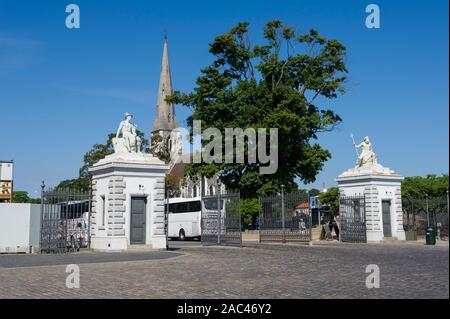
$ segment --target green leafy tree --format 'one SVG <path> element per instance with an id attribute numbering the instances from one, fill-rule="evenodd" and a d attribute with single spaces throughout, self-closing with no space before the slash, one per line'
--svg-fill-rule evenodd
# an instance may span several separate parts
<path id="1" fill-rule="evenodd" d="M 339 208 L 339 189 L 336 187 L 331 187 L 325 192 L 321 192 L 318 196 L 319 202 L 324 205 L 329 205 L 332 212 L 334 213 L 338 212 Z"/>
<path id="2" fill-rule="evenodd" d="M 245 227 L 251 223 L 255 220 L 259 213 L 260 207 L 259 199 L 257 198 L 248 198 L 246 199 L 242 199 L 240 203 L 240 210 L 242 222 L 244 227 Z"/>
<path id="3" fill-rule="evenodd" d="M 346 49 L 339 41 L 325 39 L 316 30 L 311 30 L 305 34 L 300 34 L 276 19 L 267 23 L 264 29 L 264 45 L 252 45 L 249 38 L 248 23 L 239 23 L 228 32 L 215 38 L 209 50 L 215 58 L 212 64 L 202 69 L 193 92 L 187 93 L 176 92 L 166 100 L 192 108 L 193 113 L 186 122 L 193 133 L 193 120 L 201 120 L 202 130 L 212 127 L 219 129 L 224 137 L 224 128 L 278 128 L 278 170 L 273 175 L 263 175 L 259 173 L 260 163 L 248 163 L 248 141 L 245 142 L 245 163 L 224 163 L 223 157 L 221 164 L 193 163 L 188 166 L 186 172 L 192 176 L 198 174 L 210 177 L 219 172 L 221 179 L 229 189 L 240 189 L 242 198 L 255 198 L 259 195 L 278 192 L 284 183 L 287 192 L 297 188 L 295 178 L 307 183 L 313 182 L 326 161 L 331 157 L 331 153 L 316 142 L 318 133 L 332 130 L 342 119 L 329 108 L 328 102 L 344 92 L 343 86 L 347 71 L 344 61 Z M 209 141 L 203 141 L 204 145 Z"/>
<path id="4" fill-rule="evenodd" d="M 64 180 L 59 183 L 56 188 L 59 189 L 66 189 L 82 191 L 88 191 L 90 186 L 90 179 L 87 175 L 87 177 L 79 177 L 74 179 Z"/>
<path id="5" fill-rule="evenodd" d="M 14 191 L 13 194 L 13 202 L 16 203 L 28 203 L 29 199 L 28 192 L 24 191 Z"/>
<path id="6" fill-rule="evenodd" d="M 165 185 L 166 195 L 167 193 L 169 197 L 179 197 L 180 195 L 180 191 L 178 182 L 179 182 L 173 175 L 167 174 L 166 173 L 165 180 Z"/>
<path id="7" fill-rule="evenodd" d="M 40 199 L 30 198 L 28 192 L 24 191 L 14 191 L 13 194 L 13 202 L 16 203 L 40 203 Z"/>
<path id="8" fill-rule="evenodd" d="M 407 177 L 403 180 L 402 185 L 402 196 L 408 198 L 424 198 L 426 194 L 431 198 L 442 198 L 446 196 L 446 191 L 448 190 L 449 180 L 449 175 L 444 173 L 441 177 L 434 174 L 430 174 L 424 177 L 419 176 Z"/>
<path id="9" fill-rule="evenodd" d="M 308 193 L 310 197 L 311 196 L 314 197 L 319 195 L 321 192 L 320 190 L 313 188 L 311 189 L 310 189 Z"/>
<path id="10" fill-rule="evenodd" d="M 88 169 L 94 164 L 100 160 L 113 153 L 114 151 L 112 140 L 116 135 L 116 133 L 109 133 L 105 144 L 94 144 L 90 150 L 84 154 L 82 167 L 79 170 L 79 175 L 77 179 L 63 180 L 58 184 L 57 188 L 62 188 L 75 189 L 83 191 L 87 191 L 90 186 L 90 178 Z M 138 130 L 136 132 L 142 141 L 142 151 L 145 153 L 149 153 L 150 151 L 148 140 L 144 138 L 144 133 Z"/>
<path id="11" fill-rule="evenodd" d="M 415 213 L 428 211 L 442 216 L 447 214 L 447 202 L 446 198 L 449 182 L 449 178 L 448 174 L 443 174 L 441 177 L 434 174 L 429 174 L 424 177 L 418 176 L 407 177 L 403 180 L 402 185 L 403 210 L 406 214 L 405 226 L 409 229 L 413 229 L 417 226 L 413 212 Z M 428 202 L 425 200 L 427 194 L 428 196 Z"/>

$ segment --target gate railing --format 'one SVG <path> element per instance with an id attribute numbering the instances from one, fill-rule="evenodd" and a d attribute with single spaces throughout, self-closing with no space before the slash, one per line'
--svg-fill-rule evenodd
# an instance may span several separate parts
<path id="1" fill-rule="evenodd" d="M 407 231 L 416 231 L 418 236 L 425 236 L 426 230 L 429 226 L 435 227 L 439 234 L 439 238 L 448 238 L 449 234 L 448 199 L 444 198 L 414 198 L 402 197 L 403 218 L 404 230 Z"/>
<path id="2" fill-rule="evenodd" d="M 365 195 L 358 196 L 341 196 L 339 199 L 340 238 L 340 241 L 344 242 L 348 242 L 363 243 L 367 242 L 366 227 L 366 210 Z"/>
<path id="3" fill-rule="evenodd" d="M 45 190 L 44 182 L 41 187 L 41 214 L 40 237 L 40 251 L 50 253 L 63 253 L 90 247 L 90 215 L 92 202 L 90 191 L 83 191 L 68 189 L 62 189 L 56 188 Z"/>
<path id="4" fill-rule="evenodd" d="M 242 246 L 242 230 L 240 208 L 240 193 L 234 193 L 220 194 L 219 191 L 216 195 L 202 196 L 201 201 L 202 212 L 201 235 L 201 240 L 203 245 L 237 245 Z"/>
<path id="5" fill-rule="evenodd" d="M 309 205 L 310 201 L 310 197 L 306 194 L 302 193 L 291 193 L 285 194 L 283 189 L 280 194 L 273 195 L 260 198 L 259 231 L 259 241 L 262 242 L 312 242 L 312 218 L 311 209 Z"/>

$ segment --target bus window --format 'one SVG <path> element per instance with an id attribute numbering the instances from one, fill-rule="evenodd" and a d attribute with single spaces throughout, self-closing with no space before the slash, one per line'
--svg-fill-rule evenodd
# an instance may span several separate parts
<path id="1" fill-rule="evenodd" d="M 191 202 L 187 202 L 186 204 L 188 204 L 187 210 L 188 212 L 192 212 L 201 211 L 201 205 L 200 201 L 195 201 Z"/>
<path id="2" fill-rule="evenodd" d="M 201 211 L 201 205 L 200 201 L 186 201 L 188 202 L 183 202 L 173 203 L 169 204 L 169 213 L 177 214 L 178 213 L 182 213 L 197 212 Z M 167 208 L 167 204 L 166 203 L 165 208 Z"/>

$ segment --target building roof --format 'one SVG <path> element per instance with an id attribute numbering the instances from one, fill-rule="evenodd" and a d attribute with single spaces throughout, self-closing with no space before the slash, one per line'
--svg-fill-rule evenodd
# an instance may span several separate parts
<path id="1" fill-rule="evenodd" d="M 168 173 L 168 174 L 174 181 L 174 182 L 178 184 L 181 179 L 184 178 L 185 173 L 186 165 L 190 162 L 191 154 L 184 154 L 178 158 L 176 163 L 173 164 Z"/>
<path id="2" fill-rule="evenodd" d="M 303 203 L 301 203 L 296 206 L 295 209 L 309 209 L 309 203 L 305 202 Z"/>
<path id="3" fill-rule="evenodd" d="M 177 184 L 179 184 L 180 180 L 185 177 L 184 176 L 185 172 L 186 164 L 182 162 L 180 162 L 174 164 L 168 173 L 168 176 L 173 179 L 173 181 Z"/>

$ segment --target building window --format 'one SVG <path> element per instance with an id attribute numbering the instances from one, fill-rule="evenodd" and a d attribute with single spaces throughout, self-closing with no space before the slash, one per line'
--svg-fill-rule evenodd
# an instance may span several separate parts
<path id="1" fill-rule="evenodd" d="M 206 195 L 206 178 L 203 176 L 201 176 L 201 194 L 202 196 Z"/>
<path id="2" fill-rule="evenodd" d="M 106 199 L 104 195 L 102 195 L 101 198 L 101 226 L 105 226 L 105 222 L 106 208 Z"/>
<path id="3" fill-rule="evenodd" d="M 214 195 L 214 187 L 211 185 L 209 189 L 209 191 L 210 195 Z"/>
<path id="4" fill-rule="evenodd" d="M 193 188 L 193 197 L 197 197 L 197 186 L 194 185 Z"/>

